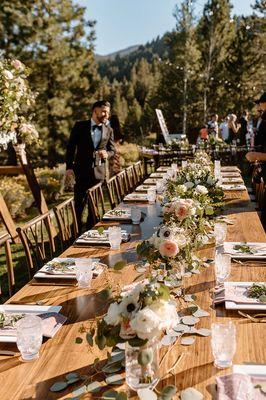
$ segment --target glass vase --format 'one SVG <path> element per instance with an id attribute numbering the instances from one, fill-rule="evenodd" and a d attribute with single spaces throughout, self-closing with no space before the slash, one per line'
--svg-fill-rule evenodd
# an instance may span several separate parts
<path id="1" fill-rule="evenodd" d="M 151 389 L 155 387 L 159 380 L 159 341 L 156 339 L 149 341 L 143 346 L 139 347 L 132 347 L 126 342 L 125 356 L 126 358 L 126 382 L 130 388 L 136 391 L 140 389 L 149 388 Z"/>

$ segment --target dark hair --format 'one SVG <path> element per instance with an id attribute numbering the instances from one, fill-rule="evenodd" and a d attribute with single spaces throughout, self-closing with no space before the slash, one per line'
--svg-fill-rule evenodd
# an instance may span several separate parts
<path id="1" fill-rule="evenodd" d="M 92 109 L 93 112 L 95 108 L 99 108 L 103 107 L 103 106 L 111 108 L 110 107 L 110 103 L 108 101 L 102 100 L 98 100 L 100 101 L 97 101 L 93 104 Z"/>
<path id="2" fill-rule="evenodd" d="M 123 139 L 123 134 L 121 128 L 121 127 L 118 116 L 114 114 L 109 118 L 111 128 L 113 129 L 114 136 L 114 140 L 117 141 L 122 141 Z"/>

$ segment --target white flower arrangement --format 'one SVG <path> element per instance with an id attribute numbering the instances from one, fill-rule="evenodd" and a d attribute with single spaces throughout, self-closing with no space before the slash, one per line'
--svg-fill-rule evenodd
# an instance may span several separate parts
<path id="1" fill-rule="evenodd" d="M 8 143 L 11 142 L 16 143 L 18 139 L 25 143 L 30 143 L 38 141 L 38 133 L 32 121 L 33 117 L 32 110 L 35 103 L 35 96 L 30 89 L 27 79 L 29 71 L 21 61 L 14 59 L 16 60 L 5 60 L 0 62 L 0 90 L 1 94 L 0 101 L 0 147 L 6 148 Z"/>

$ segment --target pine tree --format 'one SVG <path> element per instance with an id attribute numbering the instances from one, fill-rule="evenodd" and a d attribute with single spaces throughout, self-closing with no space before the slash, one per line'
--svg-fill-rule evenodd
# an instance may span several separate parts
<path id="1" fill-rule="evenodd" d="M 95 100 L 93 96 L 97 87 L 97 74 L 93 52 L 93 43 L 95 38 L 94 29 L 94 23 L 85 19 L 85 9 L 77 5 L 74 5 L 72 0 L 25 0 L 23 4 L 19 1 L 10 2 L 3 0 L 0 6 L 0 30 L 3 34 L 1 42 L 1 46 L 6 56 L 15 56 L 31 67 L 32 73 L 30 78 L 33 90 L 38 91 L 39 95 L 36 102 L 36 119 L 41 138 L 43 139 L 42 160 L 47 156 L 49 164 L 53 165 L 64 159 L 65 147 L 71 127 L 76 119 L 80 119 L 90 112 L 89 106 Z"/>

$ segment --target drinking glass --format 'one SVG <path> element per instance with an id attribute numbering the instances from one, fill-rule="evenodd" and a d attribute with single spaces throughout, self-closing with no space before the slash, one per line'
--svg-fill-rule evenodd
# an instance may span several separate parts
<path id="1" fill-rule="evenodd" d="M 234 324 L 231 321 L 227 323 L 213 323 L 211 329 L 212 334 L 211 335 L 211 343 L 212 351 L 214 358 L 214 364 L 217 368 L 221 368 L 221 369 L 230 367 L 232 364 L 232 360 L 236 350 L 236 329 Z"/>
<path id="2" fill-rule="evenodd" d="M 133 206 L 131 209 L 131 215 L 132 223 L 135 224 L 139 224 L 141 219 L 141 211 L 137 206 Z"/>
<path id="3" fill-rule="evenodd" d="M 229 277 L 231 269 L 231 259 L 230 255 L 221 253 L 215 255 L 215 270 L 216 280 L 218 284 L 220 284 L 226 281 L 227 278 Z"/>
<path id="4" fill-rule="evenodd" d="M 22 360 L 26 361 L 30 361 L 39 358 L 39 350 L 41 346 L 42 342 L 43 333 L 42 326 L 42 322 L 41 318 L 35 315 L 28 315 L 23 318 L 16 323 L 17 333 L 17 346 L 21 354 Z"/>
<path id="5" fill-rule="evenodd" d="M 89 288 L 91 285 L 91 283 L 93 275 L 93 260 L 89 258 L 83 258 L 85 259 L 80 259 L 75 261 L 76 271 L 76 277 L 78 284 L 79 287 L 84 288 Z"/>
<path id="6" fill-rule="evenodd" d="M 183 168 L 187 167 L 187 160 L 182 160 L 181 163 L 181 167 Z"/>
<path id="7" fill-rule="evenodd" d="M 147 197 L 149 204 L 154 204 L 156 200 L 156 189 L 152 188 L 149 188 L 147 191 Z"/>
<path id="8" fill-rule="evenodd" d="M 115 250 L 119 250 L 120 249 L 120 245 L 122 240 L 122 236 L 121 227 L 115 226 L 113 226 L 108 228 L 108 238 L 110 243 L 111 249 Z"/>
<path id="9" fill-rule="evenodd" d="M 156 189 L 157 193 L 162 193 L 164 189 L 164 180 L 158 180 L 156 183 Z"/>
<path id="10" fill-rule="evenodd" d="M 226 237 L 227 231 L 227 224 L 225 223 L 215 223 L 214 228 L 214 234 L 217 246 L 223 246 Z"/>
<path id="11" fill-rule="evenodd" d="M 171 166 L 172 169 L 175 173 L 177 171 L 178 165 L 176 163 L 172 163 Z"/>

